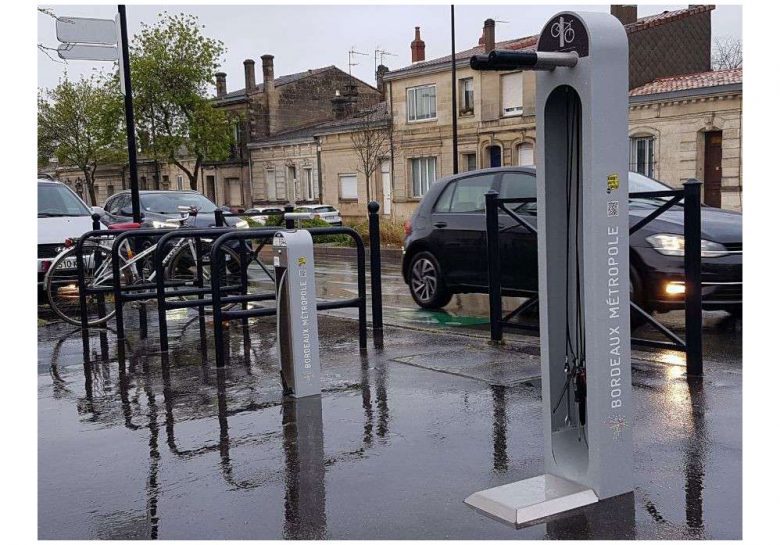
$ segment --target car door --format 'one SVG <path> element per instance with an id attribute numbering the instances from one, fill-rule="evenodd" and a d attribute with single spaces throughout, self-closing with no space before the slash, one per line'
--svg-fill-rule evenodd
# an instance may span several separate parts
<path id="1" fill-rule="evenodd" d="M 471 286 L 487 286 L 486 240 L 485 229 L 485 193 L 493 187 L 496 175 L 492 173 L 484 173 L 458 178 L 449 183 L 440 196 L 432 212 L 433 239 L 441 254 L 440 258 L 445 279 L 450 285 Z"/>
<path id="2" fill-rule="evenodd" d="M 110 217 L 111 223 L 132 221 L 133 218 L 123 215 L 122 210 L 130 207 L 131 201 L 130 194 L 123 193 L 116 196 L 116 197 L 111 203 L 107 203 L 108 207 L 106 211 Z"/>
<path id="3" fill-rule="evenodd" d="M 538 291 L 538 262 L 536 234 L 519 223 L 505 212 L 499 208 L 499 242 L 501 250 L 501 269 L 502 287 L 515 290 Z M 501 176 L 499 198 L 536 198 L 536 178 L 532 173 L 520 171 L 504 172 Z M 537 223 L 536 212 L 537 208 L 535 203 L 506 203 L 506 207 L 536 227 Z"/>

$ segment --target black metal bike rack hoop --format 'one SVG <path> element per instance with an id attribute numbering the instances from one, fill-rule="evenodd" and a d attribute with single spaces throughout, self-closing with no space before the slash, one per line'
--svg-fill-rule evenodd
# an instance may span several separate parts
<path id="1" fill-rule="evenodd" d="M 221 368 L 225 365 L 224 350 L 223 323 L 232 320 L 264 316 L 272 316 L 277 314 L 277 307 L 270 307 L 222 311 L 222 305 L 227 302 L 247 302 L 259 300 L 257 295 L 248 296 L 240 301 L 224 296 L 221 284 L 224 263 L 220 256 L 223 246 L 229 242 L 272 237 L 281 228 L 263 228 L 261 229 L 252 229 L 232 230 L 220 236 L 211 247 L 212 280 L 211 285 L 216 365 Z M 317 310 L 322 310 L 357 307 L 358 311 L 359 333 L 359 346 L 361 350 L 366 350 L 367 340 L 365 258 L 365 248 L 361 237 L 355 230 L 347 227 L 325 227 L 305 229 L 313 236 L 346 234 L 356 242 L 356 254 L 358 274 L 358 298 L 317 302 Z"/>

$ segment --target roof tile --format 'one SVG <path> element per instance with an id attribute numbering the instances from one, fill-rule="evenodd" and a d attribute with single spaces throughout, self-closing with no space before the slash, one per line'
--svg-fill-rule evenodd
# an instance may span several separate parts
<path id="1" fill-rule="evenodd" d="M 670 92 L 703 88 L 742 83 L 742 68 L 736 69 L 711 71 L 660 78 L 631 90 L 629 96 L 639 96 Z"/>

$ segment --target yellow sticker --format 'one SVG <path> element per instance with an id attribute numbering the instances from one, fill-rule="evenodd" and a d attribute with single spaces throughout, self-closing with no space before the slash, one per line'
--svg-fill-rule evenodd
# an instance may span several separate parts
<path id="1" fill-rule="evenodd" d="M 618 174 L 609 174 L 607 180 L 607 189 L 608 193 L 619 188 L 620 182 Z"/>
<path id="2" fill-rule="evenodd" d="M 304 257 L 299 257 L 298 260 L 298 265 L 301 266 L 305 265 L 306 263 L 306 258 Z"/>

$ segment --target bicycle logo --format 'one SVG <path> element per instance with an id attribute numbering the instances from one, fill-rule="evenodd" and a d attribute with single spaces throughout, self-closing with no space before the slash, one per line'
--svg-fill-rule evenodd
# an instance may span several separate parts
<path id="1" fill-rule="evenodd" d="M 551 30 L 552 36 L 559 39 L 559 47 L 562 48 L 567 44 L 571 43 L 574 39 L 575 35 L 574 29 L 572 27 L 572 21 L 566 21 L 562 15 L 558 21 L 552 25 Z"/>

